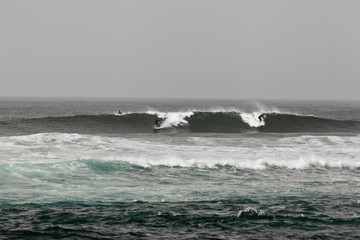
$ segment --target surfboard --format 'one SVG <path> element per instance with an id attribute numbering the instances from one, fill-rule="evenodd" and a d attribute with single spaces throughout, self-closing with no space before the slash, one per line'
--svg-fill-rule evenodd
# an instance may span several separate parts
<path id="1" fill-rule="evenodd" d="M 161 126 L 158 127 L 154 125 L 153 129 L 156 130 L 158 130 L 162 128 Z"/>

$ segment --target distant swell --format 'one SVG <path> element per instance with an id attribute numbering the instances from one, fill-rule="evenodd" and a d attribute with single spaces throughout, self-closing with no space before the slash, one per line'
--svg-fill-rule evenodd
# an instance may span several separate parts
<path id="1" fill-rule="evenodd" d="M 328 119 L 312 116 L 306 116 L 283 113 L 267 113 L 264 122 L 260 122 L 257 117 L 261 113 L 221 112 L 198 112 L 185 112 L 163 113 L 154 112 L 140 113 L 132 113 L 121 115 L 82 115 L 58 117 L 33 118 L 29 119 L 18 119 L 0 122 L 0 135 L 18 135 L 48 132 L 80 133 L 89 134 L 109 134 L 132 133 L 176 132 L 215 133 L 247 133 L 251 132 L 268 133 L 331 133 L 339 132 L 350 133 L 360 133 L 360 122 L 351 120 L 340 120 Z M 153 131 L 154 123 L 156 119 L 160 119 L 162 123 L 160 130 Z"/>

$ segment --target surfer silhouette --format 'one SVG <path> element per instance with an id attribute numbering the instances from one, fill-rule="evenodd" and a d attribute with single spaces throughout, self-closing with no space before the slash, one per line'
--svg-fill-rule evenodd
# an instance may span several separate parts
<path id="1" fill-rule="evenodd" d="M 122 114 L 123 113 L 119 110 L 118 109 L 118 114 Z"/>
<path id="2" fill-rule="evenodd" d="M 265 117 L 265 115 L 263 112 L 262 114 L 258 116 L 258 118 L 260 122 L 264 121 Z"/>
<path id="3" fill-rule="evenodd" d="M 155 127 L 159 128 L 161 124 L 161 121 L 158 119 L 156 119 L 155 123 Z"/>

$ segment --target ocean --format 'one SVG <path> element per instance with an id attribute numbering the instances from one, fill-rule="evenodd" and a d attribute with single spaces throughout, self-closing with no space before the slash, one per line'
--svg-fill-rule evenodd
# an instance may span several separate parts
<path id="1" fill-rule="evenodd" d="M 207 100 L 155 99 L 45 99 L 0 98 L 0 239 L 360 239 L 360 102 Z M 154 123 L 158 118 L 161 122 L 161 129 L 154 129 Z M 261 121 L 257 118 L 264 113 L 266 117 Z"/>

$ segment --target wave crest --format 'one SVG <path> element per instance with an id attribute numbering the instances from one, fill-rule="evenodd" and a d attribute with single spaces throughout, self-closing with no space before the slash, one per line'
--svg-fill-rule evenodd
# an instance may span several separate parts
<path id="1" fill-rule="evenodd" d="M 318 133 L 360 133 L 360 122 L 351 120 L 339 120 L 322 118 L 314 116 L 308 116 L 285 113 L 269 112 L 265 112 L 266 119 L 259 122 L 258 116 L 264 112 L 253 112 L 249 113 L 237 111 L 195 111 L 173 112 L 162 112 L 150 111 L 143 113 L 127 113 L 119 115 L 82 115 L 59 117 L 52 117 L 10 120 L 6 122 L 1 122 L 5 127 L 1 129 L 0 135 L 11 135 L 28 134 L 44 132 L 61 132 L 72 133 L 95 134 L 103 133 L 107 134 L 130 133 L 153 133 L 153 127 L 156 119 L 161 119 L 161 131 L 217 133 L 246 133 L 250 132 L 273 133 L 309 133 L 313 132 Z"/>

